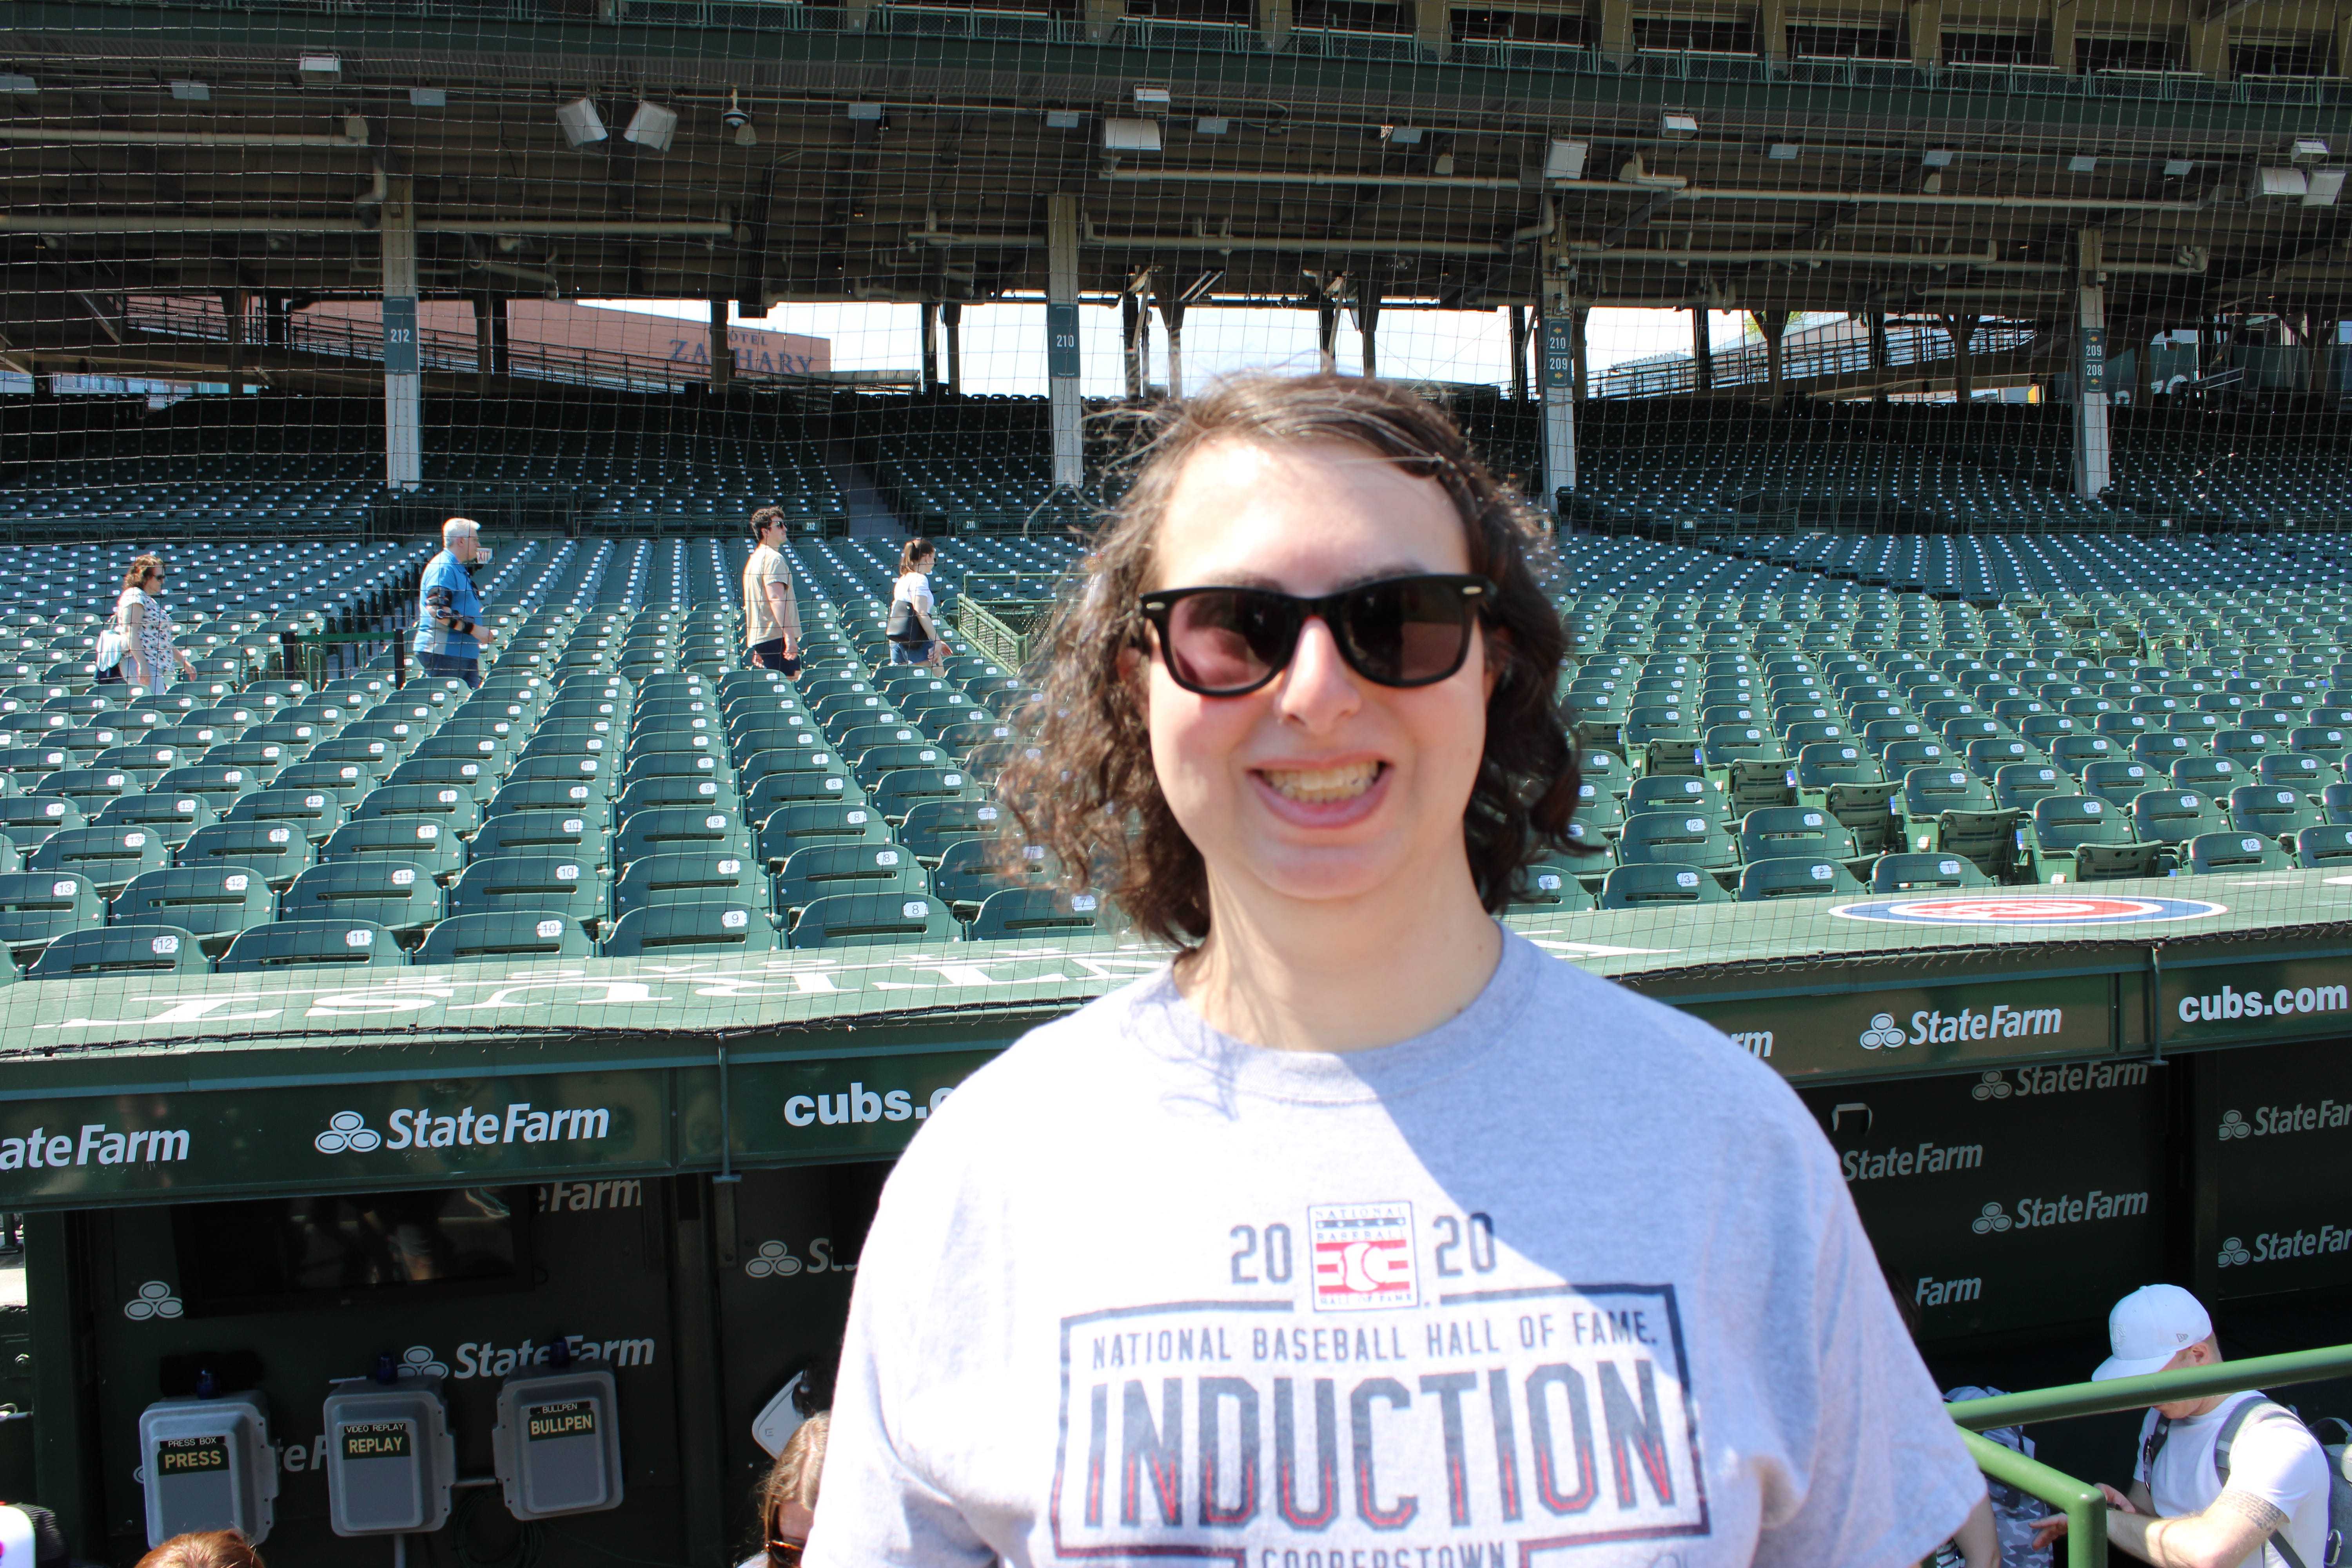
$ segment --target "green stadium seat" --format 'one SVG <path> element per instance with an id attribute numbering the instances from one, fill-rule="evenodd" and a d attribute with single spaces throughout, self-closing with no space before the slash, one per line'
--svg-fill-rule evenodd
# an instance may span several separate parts
<path id="1" fill-rule="evenodd" d="M 348 808 L 356 805 L 358 801 L 378 785 L 377 776 L 365 766 L 356 763 L 320 763 L 306 761 L 290 764 L 279 772 L 271 787 L 281 790 L 324 791 L 336 796 Z"/>
<path id="2" fill-rule="evenodd" d="M 345 806 L 334 794 L 322 791 L 280 790 L 273 788 L 257 791 L 239 798 L 222 819 L 226 822 L 283 823 L 304 833 L 315 842 L 321 842 L 345 821 Z"/>
<path id="3" fill-rule="evenodd" d="M 197 830 L 177 852 L 176 862 L 183 868 L 230 867 L 249 868 L 260 872 L 271 887 L 281 889 L 315 862 L 315 847 L 306 835 L 289 825 L 263 823 L 218 823 Z"/>
<path id="4" fill-rule="evenodd" d="M 993 837 L 974 837 L 946 845 L 930 874 L 930 889 L 961 912 L 979 904 L 1005 888 L 1027 885 L 1024 878 L 1005 875 L 998 863 L 998 840 Z M 1029 862 L 1033 869 L 1043 867 L 1044 852 L 1041 847 L 1025 847 L 1036 851 Z"/>
<path id="5" fill-rule="evenodd" d="M 2304 827 L 2322 825 L 2324 813 L 2302 791 L 2294 788 L 2259 784 L 2244 784 L 2231 790 L 2226 805 L 2231 828 L 2260 833 L 2282 841 L 2292 840 Z"/>
<path id="6" fill-rule="evenodd" d="M 602 814 L 567 813 L 557 811 L 513 811 L 487 819 L 465 844 L 468 858 L 486 858 L 503 854 L 545 854 L 580 859 L 600 868 L 609 864 L 610 835 Z"/>
<path id="7" fill-rule="evenodd" d="M 473 759 L 415 755 L 400 763 L 384 776 L 383 787 L 417 784 L 461 789 L 471 795 L 478 803 L 487 801 L 495 792 L 501 779 L 499 771 Z"/>
<path id="8" fill-rule="evenodd" d="M 2163 789 L 2146 792 L 2134 798 L 2131 808 L 2135 841 L 2174 846 L 2201 834 L 2229 830 L 2228 818 L 2211 799 L 2195 791 Z"/>
<path id="9" fill-rule="evenodd" d="M 1556 863 L 1539 863 L 1526 867 L 1510 900 L 1509 909 L 1524 911 L 1582 911 L 1593 908 L 1592 898 L 1573 868 Z"/>
<path id="10" fill-rule="evenodd" d="M 78 873 L 26 871 L 0 874 L 0 940 L 19 963 L 53 939 L 74 931 L 103 925 L 108 909 L 100 893 L 89 879 Z"/>
<path id="11" fill-rule="evenodd" d="M 773 884 L 773 905 L 783 914 L 828 897 L 865 894 L 914 897 L 932 892 L 932 879 L 910 848 L 897 843 L 824 844 L 797 849 L 786 859 Z"/>
<path id="12" fill-rule="evenodd" d="M 1739 902 L 1761 902 L 1798 897 L 1807 898 L 1858 894 L 1865 890 L 1851 871 L 1836 859 L 1800 855 L 1750 860 L 1741 870 L 1736 896 Z"/>
<path id="13" fill-rule="evenodd" d="M 138 786 L 128 773 L 117 768 L 69 767 L 42 775 L 26 792 L 73 800 L 87 813 L 93 813 L 107 801 L 136 791 Z"/>
<path id="14" fill-rule="evenodd" d="M 393 857 L 426 868 L 436 880 L 445 880 L 461 868 L 467 860 L 467 845 L 441 823 L 424 817 L 395 816 L 350 822 L 336 829 L 318 850 L 320 862 L 333 862 L 364 857 Z"/>
<path id="15" fill-rule="evenodd" d="M 217 963 L 216 972 L 222 974 L 297 967 L 368 967 L 398 966 L 405 963 L 404 953 L 390 930 L 365 921 L 321 920 L 282 920 L 272 924 L 250 928 L 236 938 Z"/>
<path id="16" fill-rule="evenodd" d="M 924 801 L 912 805 L 898 830 L 898 839 L 913 850 L 919 859 L 936 862 L 950 844 L 963 839 L 992 836 L 1003 831 L 1011 819 L 1007 809 L 989 802 L 969 799 Z"/>
<path id="17" fill-rule="evenodd" d="M 599 949 L 608 958 L 639 957 L 717 956 L 761 953 L 775 951 L 781 945 L 774 927 L 762 910 L 751 903 L 688 903 L 655 905 L 635 910 L 615 921 Z"/>
<path id="18" fill-rule="evenodd" d="M 211 825 L 216 818 L 212 808 L 202 797 L 187 794 L 152 792 L 118 797 L 106 803 L 91 820 L 91 826 L 148 827 L 161 834 L 170 848 L 176 849 L 199 827 Z"/>
<path id="19" fill-rule="evenodd" d="M 447 835 L 465 835 L 477 829 L 482 819 L 482 808 L 470 790 L 461 785 L 446 784 L 388 784 L 373 790 L 359 802 L 350 819 L 355 822 L 422 818 L 440 825 Z"/>
<path id="20" fill-rule="evenodd" d="M 761 861 L 731 854 L 672 853 L 641 856 L 630 861 L 612 887 L 611 902 L 615 918 L 624 918 L 634 910 L 668 904 L 720 903 L 759 907 L 766 901 L 766 869 Z"/>
<path id="21" fill-rule="evenodd" d="M 944 902 L 934 897 L 913 893 L 841 894 L 819 899 L 801 909 L 790 930 L 790 944 L 794 950 L 892 943 L 931 944 L 961 941 L 964 931 Z"/>
<path id="22" fill-rule="evenodd" d="M 1992 883 L 1972 860 L 1959 855 L 1913 851 L 1884 854 L 1873 865 L 1870 889 L 1882 894 L 1944 889 L 1971 889 L 1990 887 Z"/>
<path id="23" fill-rule="evenodd" d="M 2082 778 L 2083 792 L 2127 811 L 2133 796 L 2166 781 L 2145 763 L 2130 760 L 2117 760 L 2093 763 L 2084 769 Z"/>
<path id="24" fill-rule="evenodd" d="M 79 930 L 62 934 L 49 942 L 26 972 L 26 979 L 41 980 L 142 974 L 204 974 L 210 968 L 195 934 L 167 924 L 143 923 Z"/>
<path id="25" fill-rule="evenodd" d="M 772 866 L 780 868 L 784 859 L 796 850 L 819 845 L 883 843 L 890 841 L 890 829 L 879 812 L 867 806 L 823 803 L 802 803 L 778 807 L 762 820 L 759 836 L 759 856 Z"/>
<path id="26" fill-rule="evenodd" d="M 286 919 L 316 921 L 363 921 L 391 931 L 394 937 L 423 936 L 425 928 L 442 917 L 442 891 L 430 868 L 413 860 L 396 860 L 389 856 L 364 856 L 357 860 L 323 860 L 297 878 L 279 900 Z"/>
<path id="27" fill-rule="evenodd" d="M 761 821 L 777 810 L 793 805 L 864 805 L 869 804 L 864 791 L 845 768 L 827 773 L 772 773 L 763 776 L 743 799 L 744 815 Z"/>
<path id="28" fill-rule="evenodd" d="M 2320 825 L 2304 827 L 2296 836 L 2294 849 L 2296 865 L 2302 868 L 2340 870 L 2352 869 L 2352 827 L 2342 825 Z"/>
<path id="29" fill-rule="evenodd" d="M 1824 795 L 1830 788 L 1841 784 L 1877 784 L 1885 782 L 1879 762 L 1857 743 L 1846 742 L 1819 742 L 1807 744 L 1797 752 L 1796 783 L 1800 794 Z"/>
<path id="30" fill-rule="evenodd" d="M 1838 861 L 1851 860 L 1859 855 L 1853 832 L 1823 807 L 1783 806 L 1752 810 L 1739 822 L 1738 850 L 1742 861 L 1788 858 L 1805 858 Z"/>
<path id="31" fill-rule="evenodd" d="M 578 921 L 565 915 L 540 911 L 509 910 L 497 912 L 453 915 L 435 925 L 415 954 L 415 963 L 520 963 L 593 957 L 595 946 Z"/>
<path id="32" fill-rule="evenodd" d="M 1598 906 L 1603 910 L 1624 910 L 1663 904 L 1730 903 L 1732 897 L 1709 872 L 1688 866 L 1662 862 L 1615 867 L 1606 874 Z"/>
<path id="33" fill-rule="evenodd" d="M 2257 762 L 2255 778 L 2262 784 L 2292 787 L 2308 795 L 2315 795 L 2326 784 L 2336 781 L 2337 772 L 2330 763 L 2316 755 L 2294 752 L 2274 752 L 2262 755 Z"/>
<path id="34" fill-rule="evenodd" d="M 612 844 L 613 866 L 621 868 L 640 855 L 675 852 L 731 854 L 746 858 L 752 858 L 752 845 L 740 815 L 724 807 L 666 806 L 637 812 L 624 818 Z"/>
<path id="35" fill-rule="evenodd" d="M 224 950 L 240 931 L 270 922 L 274 914 L 274 898 L 265 873 L 254 868 L 218 863 L 200 868 L 172 868 L 145 872 L 132 879 L 112 900 L 110 919 L 115 925 L 160 923 L 191 932 L 209 953 Z"/>
<path id="36" fill-rule="evenodd" d="M 1914 767 L 1951 766 L 1955 759 L 1939 741 L 1904 739 L 1888 742 L 1878 752 L 1880 766 L 1883 773 L 1898 777 Z M 1871 749 L 1865 739 L 1864 751 Z"/>
<path id="37" fill-rule="evenodd" d="M 257 776 L 243 768 L 203 764 L 175 767 L 162 773 L 154 783 L 155 792 L 195 795 L 211 807 L 216 818 L 239 798 L 261 786 Z"/>
<path id="38" fill-rule="evenodd" d="M 732 810 L 745 809 L 727 773 L 696 775 L 681 774 L 634 778 L 627 783 L 613 804 L 614 819 L 623 821 L 641 811 L 668 807 L 717 807 Z"/>
<path id="39" fill-rule="evenodd" d="M 1674 864 L 1711 871 L 1731 871 L 1738 864 L 1738 849 L 1721 822 L 1690 812 L 1640 812 L 1628 816 L 1618 838 L 1617 851 L 1620 866 Z"/>
<path id="40" fill-rule="evenodd" d="M 1044 887 L 1004 888 L 984 899 L 969 928 L 969 940 L 1032 940 L 1057 935 L 1074 935 L 1108 929 L 1104 917 L 1109 913 L 1099 895 L 1090 892 L 1074 894 Z"/>
<path id="41" fill-rule="evenodd" d="M 2186 841 L 2184 868 L 2196 875 L 2231 874 L 2293 869 L 2296 864 L 2275 840 L 2261 833 L 2232 831 L 2200 834 Z"/>
<path id="42" fill-rule="evenodd" d="M 446 907 L 451 914 L 478 915 L 520 911 L 562 915 L 591 928 L 603 919 L 608 900 L 606 887 L 592 859 L 559 854 L 498 854 L 473 859 L 450 886 Z"/>
<path id="43" fill-rule="evenodd" d="M 868 793 L 872 802 L 887 818 L 904 818 L 912 807 L 929 800 L 972 798 L 979 787 L 967 772 L 959 768 L 905 768 L 884 774 Z"/>
<path id="44" fill-rule="evenodd" d="M 1943 854 L 1958 854 L 1974 861 L 1993 881 L 2005 883 L 2025 879 L 2032 872 L 2021 828 L 2025 814 L 2013 808 L 1948 808 L 1936 816 L 1933 842 L 1926 847 Z M 1914 831 L 1915 848 L 1920 835 Z"/>
<path id="45" fill-rule="evenodd" d="M 103 893 L 112 894 L 142 872 L 162 868 L 170 863 L 169 847 L 162 834 L 153 828 L 94 825 L 54 833 L 25 858 L 26 869 L 35 873 L 71 873 L 82 876 Z"/>
<path id="46" fill-rule="evenodd" d="M 2038 801 L 2048 796 L 2074 794 L 2074 780 L 2059 767 L 2011 764 L 2000 769 L 1993 781 L 1993 802 L 2001 808 L 2031 811 Z"/>

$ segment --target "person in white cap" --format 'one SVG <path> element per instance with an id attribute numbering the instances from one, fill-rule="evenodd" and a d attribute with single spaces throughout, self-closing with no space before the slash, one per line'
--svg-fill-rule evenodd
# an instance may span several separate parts
<path id="1" fill-rule="evenodd" d="M 2109 1540 L 2134 1556 L 2162 1568 L 2234 1568 L 2244 1563 L 2272 1568 L 2319 1568 L 2326 1562 L 2330 1485 L 2324 1449 L 2298 1418 L 2255 1390 L 2157 1404 L 2145 1419 L 2130 1494 L 2100 1484 L 2107 1501 Z M 2194 1296 L 2175 1285 L 2149 1285 L 2126 1295 L 2110 1313 L 2111 1355 L 2092 1375 L 2098 1382 L 2221 1363 L 2209 1313 Z M 2067 1521 L 2061 1514 L 2037 1521 L 2037 1545 L 2064 1533 Z"/>

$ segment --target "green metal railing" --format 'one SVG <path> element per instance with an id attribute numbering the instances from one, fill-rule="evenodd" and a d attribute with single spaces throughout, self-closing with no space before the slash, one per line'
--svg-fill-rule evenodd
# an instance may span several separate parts
<path id="1" fill-rule="evenodd" d="M 1954 1403 L 1947 1410 L 1962 1429 L 1971 1453 L 1987 1477 L 2015 1486 L 2068 1516 L 2067 1568 L 2103 1568 L 2106 1562 L 2106 1506 L 2099 1489 L 1977 1435 L 1982 1431 L 2003 1426 L 2128 1410 L 2256 1388 L 2272 1389 L 2352 1373 L 2352 1343 L 2098 1383 L 2084 1383 Z"/>

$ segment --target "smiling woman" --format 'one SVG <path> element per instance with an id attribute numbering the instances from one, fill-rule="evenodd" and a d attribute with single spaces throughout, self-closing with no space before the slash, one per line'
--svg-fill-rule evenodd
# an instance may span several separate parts
<path id="1" fill-rule="evenodd" d="M 1044 721 L 1009 787 L 1025 834 L 1180 948 L 1171 966 L 1031 1034 L 939 1103 L 890 1177 L 859 1264 L 810 1568 L 1187 1560 L 1338 1568 L 1569 1561 L 1585 1567 L 1915 1564 L 1960 1523 L 1983 1488 L 1904 1331 L 1822 1131 L 1773 1071 L 1701 1023 L 1559 963 L 1494 919 L 1530 859 L 1563 848 L 1578 773 L 1551 701 L 1562 633 L 1527 563 L 1532 542 L 1443 416 L 1402 389 L 1352 378 L 1237 382 L 1171 414 L 1047 641 Z"/>

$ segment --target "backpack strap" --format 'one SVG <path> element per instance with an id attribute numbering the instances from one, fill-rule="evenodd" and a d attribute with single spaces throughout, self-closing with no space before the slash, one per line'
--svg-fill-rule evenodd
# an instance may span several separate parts
<path id="1" fill-rule="evenodd" d="M 2301 1425 L 2298 1415 L 2265 1397 L 2242 1403 L 2226 1416 L 2217 1435 L 2213 1461 L 2222 1489 L 2227 1489 L 2231 1469 L 2230 1453 L 2241 1428 L 2252 1420 L 2267 1418 L 2273 1414 L 2285 1415 Z M 2271 1534 L 2267 1542 L 2290 1568 L 2306 1568 L 2287 1540 L 2284 1527 Z"/>

